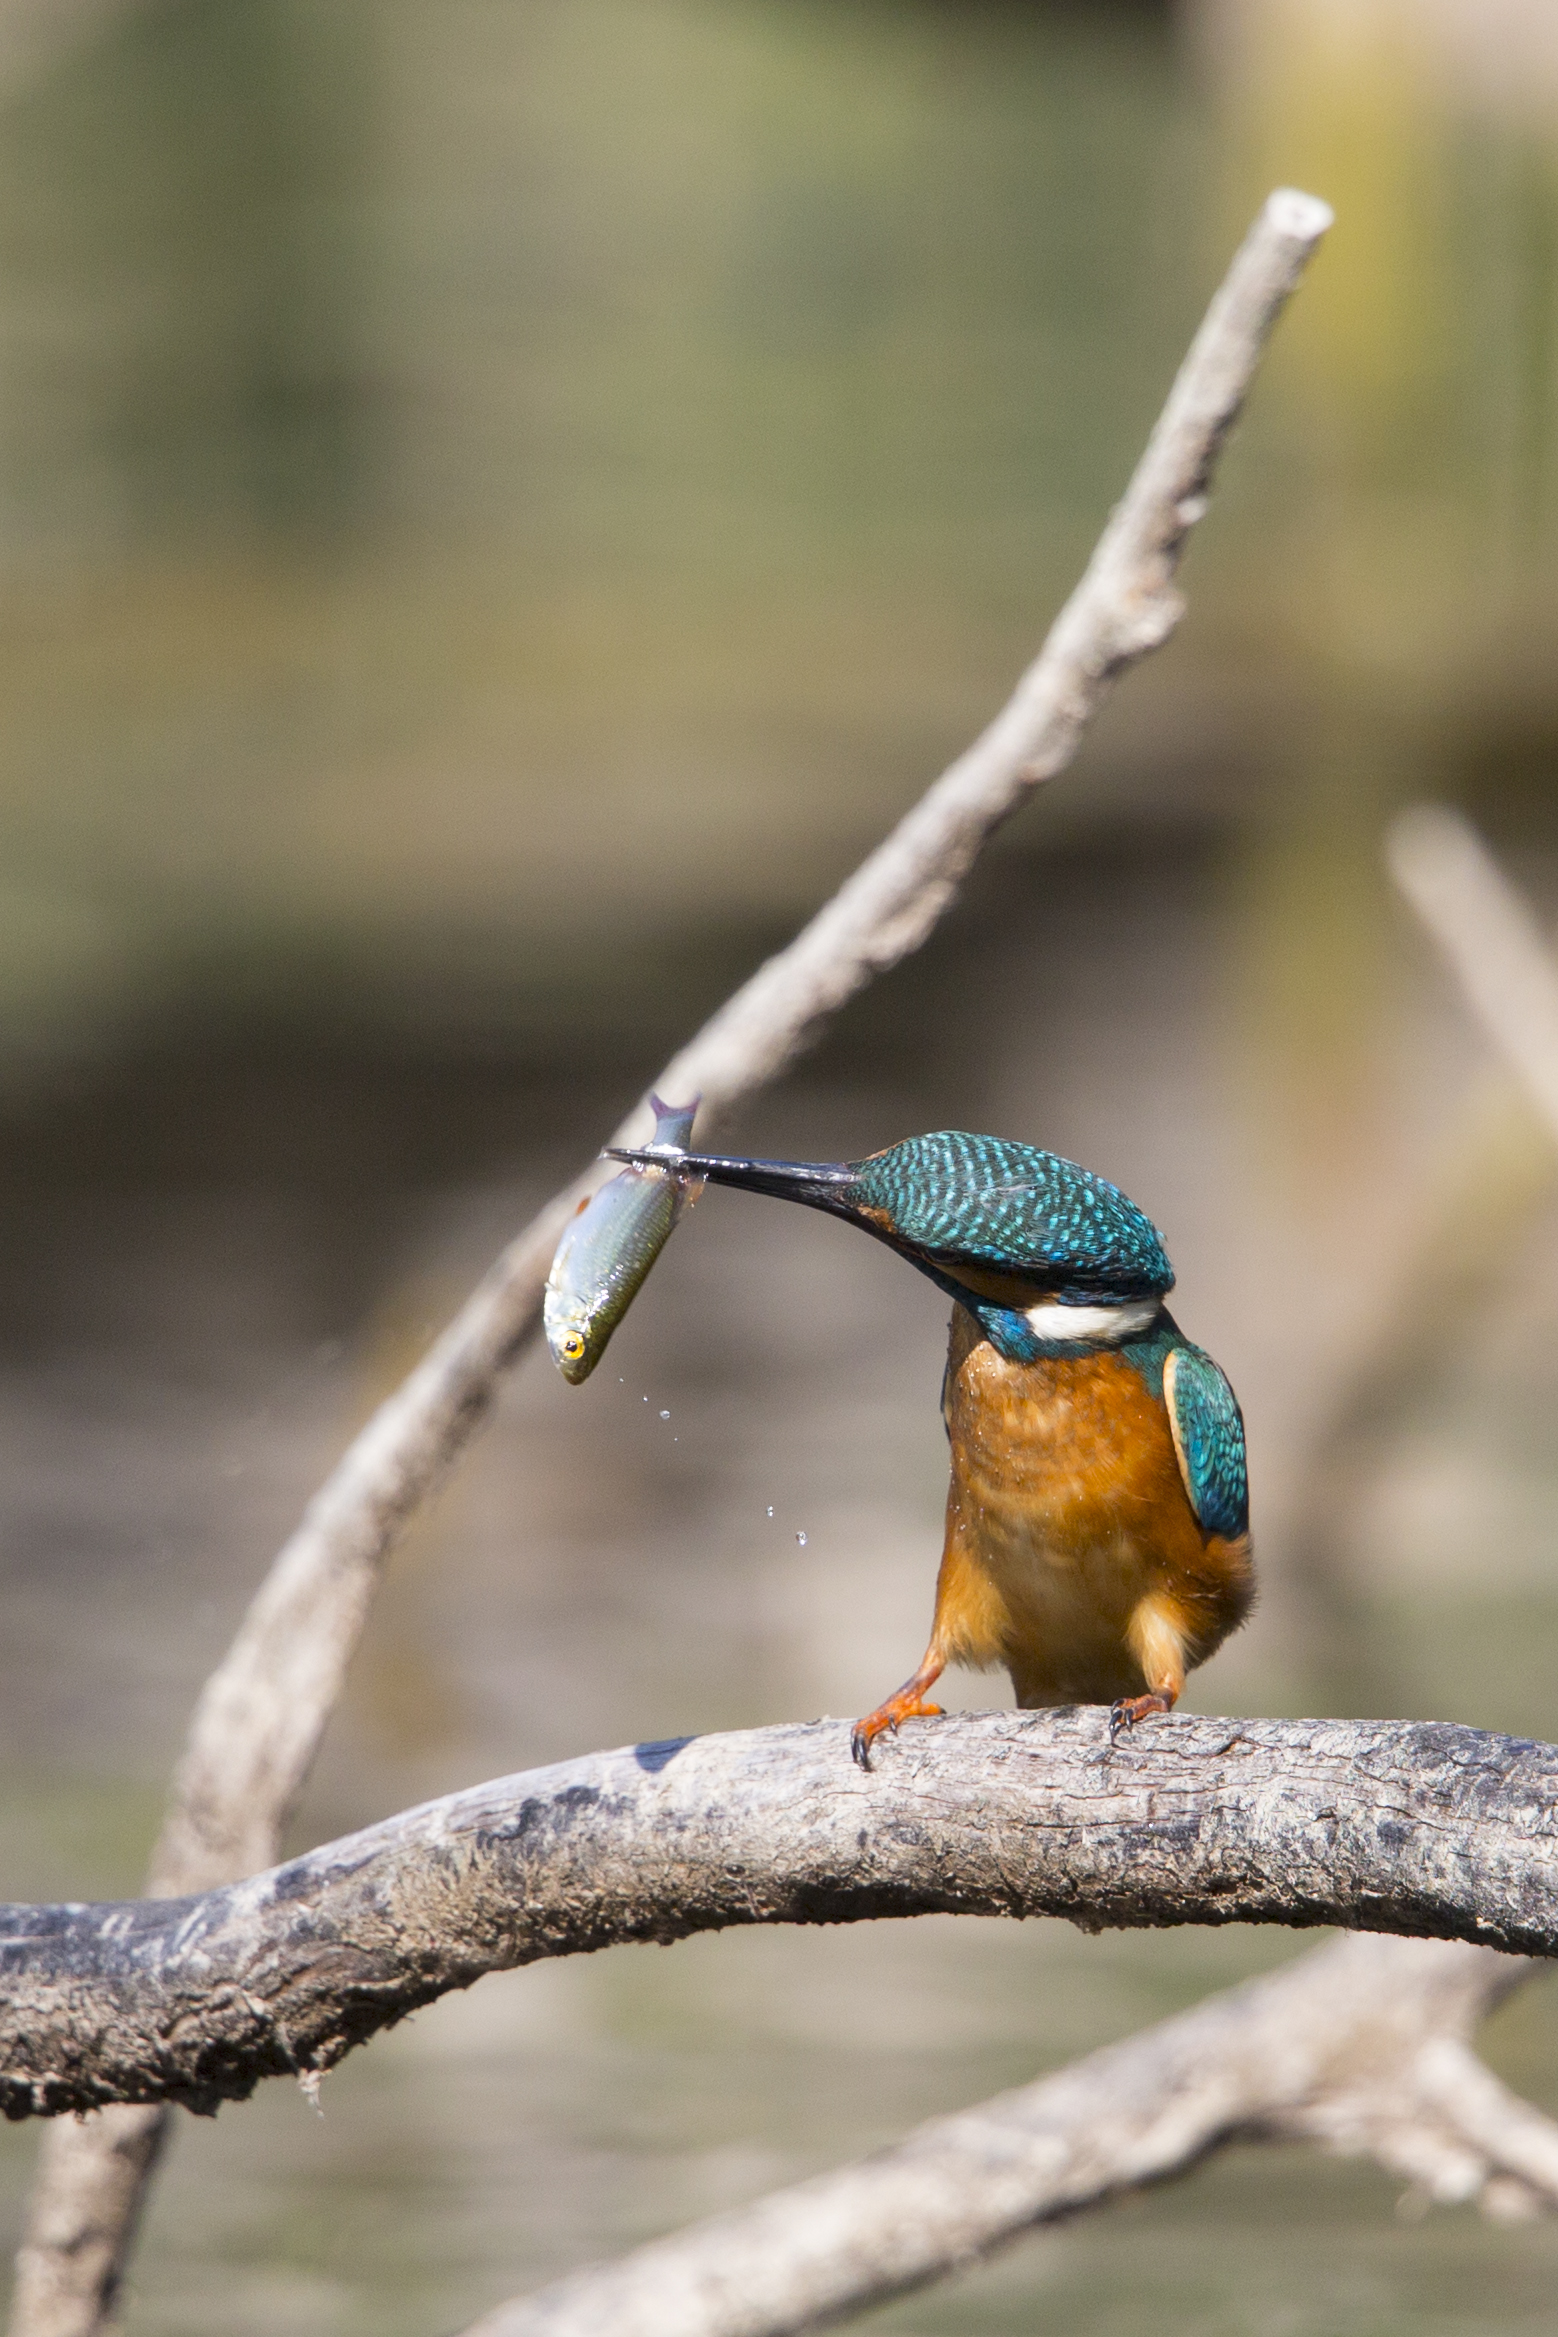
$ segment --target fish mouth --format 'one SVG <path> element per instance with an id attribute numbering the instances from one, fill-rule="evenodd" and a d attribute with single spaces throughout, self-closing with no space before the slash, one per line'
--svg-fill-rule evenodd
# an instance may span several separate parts
<path id="1" fill-rule="evenodd" d="M 643 1148 L 607 1147 L 607 1156 L 634 1166 L 656 1168 L 818 1208 L 854 1219 L 861 1213 L 847 1197 L 857 1178 L 857 1168 L 851 1163 L 788 1162 L 680 1151 L 655 1146 Z"/>

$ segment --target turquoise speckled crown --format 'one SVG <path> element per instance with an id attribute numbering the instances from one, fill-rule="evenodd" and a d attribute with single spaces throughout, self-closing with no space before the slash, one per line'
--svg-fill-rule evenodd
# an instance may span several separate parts
<path id="1" fill-rule="evenodd" d="M 1162 1297 L 1173 1285 L 1174 1273 L 1158 1230 L 1140 1209 L 1110 1182 L 1051 1152 L 1010 1140 L 948 1129 L 907 1140 L 850 1167 L 849 1182 L 837 1190 L 843 1206 L 886 1218 L 884 1233 L 949 1268 L 961 1262 L 1023 1277 L 1060 1298 L 1082 1301 Z"/>

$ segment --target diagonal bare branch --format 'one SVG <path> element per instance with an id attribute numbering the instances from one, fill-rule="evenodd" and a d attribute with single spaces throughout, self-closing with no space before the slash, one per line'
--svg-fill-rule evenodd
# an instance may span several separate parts
<path id="1" fill-rule="evenodd" d="M 1006 707 L 789 947 L 761 968 L 659 1076 L 662 1092 L 701 1091 L 714 1117 L 778 1074 L 833 1012 L 923 942 L 950 905 L 985 840 L 1039 784 L 1065 769 L 1115 678 L 1170 635 L 1182 610 L 1174 579 L 1188 534 L 1204 512 L 1217 456 L 1242 407 L 1271 330 L 1332 218 L 1327 205 L 1292 189 L 1269 197 L 1210 306 L 1137 469 L 1079 584 Z M 147 1883 L 160 1896 L 198 1890 L 267 1865 L 337 1700 L 386 1556 L 485 1414 L 499 1379 L 533 1333 L 549 1257 L 570 1211 L 601 1173 L 593 1167 L 550 1203 L 504 1253 L 422 1362 L 349 1448 L 276 1561 L 197 1706 Z M 158 2111 L 129 2111 L 50 2135 L 18 2268 L 11 2337 L 91 2337 L 110 2309 L 145 2182 L 156 2157 Z M 628 1143 L 649 1133 L 637 1112 L 615 1134 Z"/>

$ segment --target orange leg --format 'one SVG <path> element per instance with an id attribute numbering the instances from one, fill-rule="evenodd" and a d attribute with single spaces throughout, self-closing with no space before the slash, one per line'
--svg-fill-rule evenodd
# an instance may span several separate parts
<path id="1" fill-rule="evenodd" d="M 1170 1712 L 1177 1701 L 1177 1692 L 1164 1689 L 1119 1699 L 1112 1706 L 1110 1712 L 1111 1741 L 1117 1741 L 1121 1734 L 1129 1731 L 1145 1718 Z"/>
<path id="2" fill-rule="evenodd" d="M 851 1735 L 851 1751 L 863 1769 L 870 1770 L 870 1748 L 883 1733 L 896 1731 L 902 1721 L 909 1718 L 940 1716 L 944 1708 L 925 1700 L 924 1694 L 938 1679 L 945 1667 L 945 1661 L 933 1641 L 916 1673 L 877 1708 L 854 1725 Z"/>
<path id="3" fill-rule="evenodd" d="M 1140 1664 L 1149 1686 L 1146 1693 L 1119 1699 L 1111 1706 L 1110 1729 L 1112 1743 L 1147 1717 L 1172 1711 L 1184 1687 L 1186 1669 L 1184 1636 L 1180 1618 L 1167 1600 L 1150 1594 L 1138 1604 L 1127 1630 L 1127 1641 Z"/>
<path id="4" fill-rule="evenodd" d="M 855 1724 L 851 1739 L 853 1755 L 863 1768 L 870 1769 L 870 1750 L 876 1739 L 909 1718 L 941 1716 L 942 1707 L 925 1700 L 925 1693 L 939 1678 L 950 1660 L 985 1665 L 997 1659 L 1004 1643 L 1006 1615 L 988 1574 L 975 1560 L 963 1528 L 956 1478 L 949 1489 L 945 1542 L 937 1582 L 931 1641 L 915 1674 L 874 1711 Z"/>

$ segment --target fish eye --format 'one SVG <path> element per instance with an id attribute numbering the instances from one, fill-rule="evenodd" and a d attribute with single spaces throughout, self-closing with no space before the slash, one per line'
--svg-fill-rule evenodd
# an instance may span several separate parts
<path id="1" fill-rule="evenodd" d="M 567 1334 L 561 1344 L 563 1356 L 569 1361 L 577 1360 L 584 1355 L 586 1343 L 582 1334 L 576 1331 Z"/>

